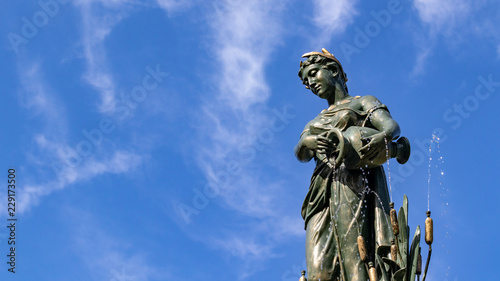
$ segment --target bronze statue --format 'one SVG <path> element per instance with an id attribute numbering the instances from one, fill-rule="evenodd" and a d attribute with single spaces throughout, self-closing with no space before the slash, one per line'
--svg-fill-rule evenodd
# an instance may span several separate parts
<path id="1" fill-rule="evenodd" d="M 340 62 L 330 53 L 323 48 L 322 52 L 312 52 L 302 55 L 306 60 L 300 62 L 300 70 L 298 74 L 304 85 L 314 94 L 328 102 L 328 107 L 306 125 L 295 148 L 295 154 L 299 161 L 307 162 L 314 158 L 316 165 L 301 212 L 305 221 L 307 274 L 309 281 L 347 280 L 372 280 L 377 274 L 382 259 L 389 264 L 391 260 L 398 261 L 396 256 L 391 254 L 391 240 L 401 241 L 393 231 L 391 224 L 389 197 L 386 179 L 382 165 L 389 158 L 396 158 L 402 164 L 407 161 L 410 153 L 408 140 L 404 137 L 400 138 L 400 127 L 391 116 L 387 107 L 373 96 L 350 96 L 346 85 L 347 77 Z M 383 268 L 391 269 L 392 264 Z M 392 273 L 400 269 L 399 265 Z"/>

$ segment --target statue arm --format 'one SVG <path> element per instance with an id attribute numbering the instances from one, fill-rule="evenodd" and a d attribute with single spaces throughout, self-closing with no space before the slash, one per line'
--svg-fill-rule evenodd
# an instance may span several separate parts
<path id="1" fill-rule="evenodd" d="M 368 120 L 373 128 L 379 131 L 380 133 L 371 136 L 369 142 L 364 146 L 360 150 L 362 158 L 372 159 L 377 157 L 379 153 L 385 153 L 386 145 L 400 136 L 400 128 L 397 122 L 392 117 L 386 107 L 379 100 L 372 96 L 367 96 L 363 98 L 362 103 L 363 110 L 368 111 L 369 115 Z"/>
<path id="2" fill-rule="evenodd" d="M 374 128 L 383 133 L 388 142 L 398 138 L 400 135 L 400 128 L 397 122 L 393 119 L 388 111 L 382 109 L 378 109 L 373 112 L 370 121 Z"/>
<path id="3" fill-rule="evenodd" d="M 398 138 L 400 135 L 400 128 L 398 124 L 392 117 L 386 107 L 376 98 L 372 96 L 364 96 L 362 103 L 363 110 L 368 111 L 372 111 L 369 116 L 368 120 L 374 128 L 384 134 L 388 142 Z"/>
<path id="4" fill-rule="evenodd" d="M 308 131 L 305 131 L 301 136 L 301 137 L 297 145 L 296 145 L 294 150 L 296 158 L 301 162 L 309 162 L 314 156 L 314 152 L 310 149 L 308 148 L 306 144 L 307 140 L 306 140 L 310 135 Z"/>
<path id="5" fill-rule="evenodd" d="M 322 153 L 326 153 L 335 149 L 335 146 L 330 139 L 326 137 L 326 134 L 314 135 L 310 134 L 309 130 L 307 125 L 306 128 L 303 132 L 299 141 L 295 148 L 295 154 L 298 160 L 302 162 L 309 162 L 314 156 L 316 152 Z"/>

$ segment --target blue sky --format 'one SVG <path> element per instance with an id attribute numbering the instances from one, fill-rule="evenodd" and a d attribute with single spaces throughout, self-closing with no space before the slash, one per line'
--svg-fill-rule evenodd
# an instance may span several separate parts
<path id="1" fill-rule="evenodd" d="M 374 95 L 387 105 L 405 135 L 412 142 L 413 156 L 404 167 L 390 160 L 391 191 L 398 209 L 405 193 L 409 196 L 411 233 L 424 222 L 428 199 L 435 227 L 433 256 L 427 280 L 498 280 L 496 257 L 500 248 L 494 237 L 499 231 L 498 152 L 497 143 L 500 136 L 496 101 L 500 102 L 500 4 L 495 1 L 449 0 L 380 1 L 338 0 L 298 1 L 100 0 L 43 0 L 2 2 L 1 48 L 2 74 L 0 114 L 2 118 L 1 173 L 6 181 L 8 168 L 16 169 L 16 274 L 8 272 L 7 186 L 4 181 L 0 195 L 0 280 L 98 280 L 102 281 L 185 280 L 298 280 L 305 263 L 304 232 L 300 210 L 314 165 L 297 162 L 292 151 L 305 124 L 327 105 L 305 89 L 297 75 L 301 54 L 326 48 L 340 59 L 349 79 L 347 86 L 351 95 Z M 433 133 L 440 138 L 438 147 L 434 142 L 429 169 L 429 146 Z"/>

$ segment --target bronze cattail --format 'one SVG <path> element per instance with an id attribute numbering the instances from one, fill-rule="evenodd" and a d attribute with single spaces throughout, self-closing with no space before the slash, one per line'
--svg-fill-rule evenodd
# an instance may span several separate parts
<path id="1" fill-rule="evenodd" d="M 420 254 L 418 255 L 417 264 L 416 273 L 417 275 L 421 275 L 422 271 L 422 256 Z"/>
<path id="2" fill-rule="evenodd" d="M 373 262 L 369 262 L 369 280 L 372 281 L 377 281 L 377 274 L 376 269 L 373 264 Z"/>
<path id="3" fill-rule="evenodd" d="M 399 233 L 399 226 L 396 211 L 394 208 L 394 204 L 392 201 L 390 204 L 391 209 L 390 211 L 390 215 L 391 223 L 394 235 L 397 236 Z"/>
<path id="4" fill-rule="evenodd" d="M 307 281 L 307 278 L 305 276 L 305 272 L 306 271 L 302 270 L 300 279 L 298 280 L 301 281 Z"/>
<path id="5" fill-rule="evenodd" d="M 428 245 L 431 245 L 433 242 L 433 221 L 430 217 L 431 212 L 429 211 L 426 212 L 427 216 L 427 217 L 425 221 L 425 240 Z"/>
<path id="6" fill-rule="evenodd" d="M 363 236 L 359 235 L 357 239 L 358 247 L 359 252 L 361 260 L 364 262 L 365 262 L 367 258 L 367 254 L 365 242 L 364 241 Z"/>
<path id="7" fill-rule="evenodd" d="M 397 255 L 398 249 L 395 243 L 395 241 L 393 238 L 391 241 L 391 256 L 392 260 L 396 262 L 397 260 Z"/>

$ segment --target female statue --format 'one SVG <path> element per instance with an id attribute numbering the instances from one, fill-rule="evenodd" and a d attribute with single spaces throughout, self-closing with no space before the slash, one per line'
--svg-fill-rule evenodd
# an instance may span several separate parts
<path id="1" fill-rule="evenodd" d="M 306 125 L 295 148 L 295 154 L 299 161 L 307 162 L 314 158 L 316 166 L 311 179 L 309 190 L 304 201 L 301 212 L 305 221 L 306 237 L 306 258 L 309 281 L 314 280 L 368 280 L 368 262 L 375 262 L 375 254 L 385 257 L 389 257 L 391 242 L 394 237 L 391 229 L 389 199 L 386 179 L 382 165 L 388 158 L 395 157 L 402 158 L 405 163 L 408 156 L 396 151 L 398 144 L 390 142 L 399 137 L 400 131 L 399 125 L 393 120 L 386 106 L 373 96 L 350 96 L 346 85 L 347 77 L 339 61 L 324 48 L 322 53 L 312 52 L 304 54 L 305 61 L 301 61 L 299 75 L 304 85 L 316 95 L 328 102 L 328 107 Z M 367 258 L 362 261 L 358 247 L 359 235 L 363 238 L 366 244 Z"/>

